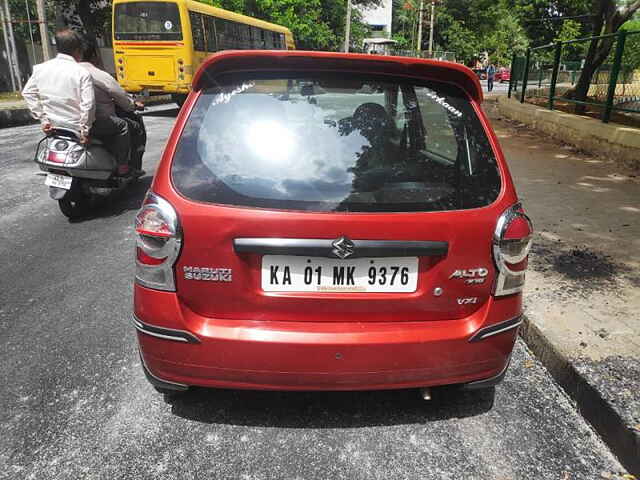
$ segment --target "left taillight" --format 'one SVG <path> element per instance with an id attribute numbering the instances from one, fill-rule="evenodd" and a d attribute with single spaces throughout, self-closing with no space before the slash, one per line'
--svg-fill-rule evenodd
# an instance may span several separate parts
<path id="1" fill-rule="evenodd" d="M 493 240 L 493 250 L 494 258 L 498 271 L 493 295 L 502 296 L 521 292 L 524 286 L 525 274 L 528 262 L 528 254 L 531 247 L 533 231 L 532 223 L 520 204 L 515 204 L 504 212 L 499 218 L 496 227 Z"/>
<path id="2" fill-rule="evenodd" d="M 182 235 L 178 217 L 174 209 L 169 202 L 155 193 L 149 192 L 146 197 L 140 210 L 136 216 L 135 222 L 136 240 L 136 282 L 148 288 L 167 291 L 175 291 L 175 283 L 173 267 L 179 255 L 182 241 Z"/>

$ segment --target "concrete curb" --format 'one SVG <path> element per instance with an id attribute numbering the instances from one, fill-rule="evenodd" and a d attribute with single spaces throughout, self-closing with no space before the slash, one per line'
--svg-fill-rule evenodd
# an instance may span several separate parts
<path id="1" fill-rule="evenodd" d="M 31 114 L 27 108 L 15 108 L 11 109 L 0 109 L 0 128 L 8 128 L 25 125 L 36 123 L 36 120 L 32 118 Z M 171 96 L 169 95 L 161 95 L 163 96 L 148 97 L 150 98 L 144 100 L 145 105 L 156 105 L 172 103 Z"/>
<path id="2" fill-rule="evenodd" d="M 607 124 L 595 119 L 554 110 L 550 110 L 502 96 L 497 99 L 498 111 L 506 117 L 526 124 L 558 140 L 571 144 L 580 149 L 591 153 L 617 159 L 622 165 L 633 170 L 640 170 L 640 129 L 613 124 Z"/>
<path id="3" fill-rule="evenodd" d="M 559 351 L 549 340 L 539 328 L 529 313 L 524 315 L 524 322 L 519 332 L 527 345 L 565 391 L 576 403 L 577 407 L 581 414 L 594 428 L 628 471 L 633 475 L 640 476 L 640 434 L 636 432 L 627 424 L 620 414 L 615 405 L 603 397 L 602 393 L 576 368 L 571 359 Z"/>

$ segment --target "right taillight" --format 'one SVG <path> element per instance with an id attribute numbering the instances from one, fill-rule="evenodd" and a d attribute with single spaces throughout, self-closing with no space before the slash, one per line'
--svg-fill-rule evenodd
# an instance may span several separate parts
<path id="1" fill-rule="evenodd" d="M 180 252 L 182 235 L 177 215 L 175 211 L 168 201 L 149 191 L 140 210 L 136 216 L 135 222 L 136 238 L 136 282 L 148 288 L 169 291 L 175 291 L 175 285 L 173 267 Z"/>
<path id="2" fill-rule="evenodd" d="M 498 271 L 493 295 L 500 296 L 517 293 L 522 291 L 524 284 L 529 252 L 531 247 L 533 230 L 532 224 L 519 203 L 507 209 L 499 218 L 496 227 L 493 240 L 493 250 L 494 258 Z"/>

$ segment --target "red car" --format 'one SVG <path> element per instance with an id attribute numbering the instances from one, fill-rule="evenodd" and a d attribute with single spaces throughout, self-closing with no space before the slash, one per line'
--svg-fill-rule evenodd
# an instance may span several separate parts
<path id="1" fill-rule="evenodd" d="M 501 83 L 510 81 L 510 70 L 505 68 L 499 68 L 495 74 L 494 80 L 499 82 Z"/>
<path id="2" fill-rule="evenodd" d="M 137 247 L 134 318 L 143 366 L 149 380 L 160 392 L 182 391 L 192 386 L 286 390 L 344 390 L 408 388 L 455 384 L 471 389 L 493 386 L 505 375 L 522 315 L 522 290 L 533 228 L 520 204 L 497 138 L 481 108 L 482 92 L 477 78 L 469 68 L 453 63 L 398 57 L 299 51 L 227 51 L 210 56 L 193 79 L 193 89 L 177 119 L 151 187 L 136 218 Z"/>

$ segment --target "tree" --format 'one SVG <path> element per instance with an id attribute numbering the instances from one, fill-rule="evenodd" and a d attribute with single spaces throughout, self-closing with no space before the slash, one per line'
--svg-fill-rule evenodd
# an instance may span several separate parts
<path id="1" fill-rule="evenodd" d="M 236 12 L 248 15 L 285 26 L 293 32 L 298 48 L 313 50 L 337 50 L 341 47 L 344 36 L 347 0 L 206 0 L 202 2 L 214 5 Z M 355 45 L 360 44 L 367 32 L 366 26 L 362 24 L 360 11 L 355 7 L 352 11 L 351 34 L 351 43 Z M 354 6 L 370 7 L 379 5 L 382 0 L 358 0 L 352 2 Z"/>
<path id="2" fill-rule="evenodd" d="M 559 34 L 554 39 L 554 43 L 559 42 L 564 42 L 574 40 L 584 36 L 581 29 L 581 25 L 575 21 L 570 19 L 563 22 Z M 581 42 L 567 44 L 563 46 L 563 59 L 566 61 L 581 61 L 584 56 L 586 49 L 586 44 Z"/>
<path id="3" fill-rule="evenodd" d="M 626 39 L 625 50 L 623 57 L 622 62 L 626 70 L 632 72 L 639 68 L 640 68 L 640 33 L 638 34 L 628 35 Z M 640 32 L 640 20 L 626 22 L 619 30 L 625 30 L 629 32 Z"/>
<path id="4" fill-rule="evenodd" d="M 580 32 L 579 37 L 588 36 L 591 32 L 591 24 L 590 11 L 592 0 L 504 0 L 508 11 L 512 12 L 518 18 L 533 46 L 540 46 L 552 43 L 559 35 L 567 21 L 573 21 L 572 26 L 578 26 Z"/>
<path id="5" fill-rule="evenodd" d="M 592 30 L 595 35 L 605 35 L 615 33 L 640 9 L 640 0 L 635 0 L 627 2 L 623 0 L 593 0 L 592 9 Z M 574 89 L 567 92 L 565 95 L 578 101 L 585 101 L 594 73 L 608 57 L 616 37 L 595 38 L 590 42 L 581 73 Z M 576 104 L 575 113 L 584 113 L 586 106 Z"/>
<path id="6" fill-rule="evenodd" d="M 514 14 L 505 11 L 498 19 L 496 23 L 496 27 L 490 35 L 485 44 L 485 50 L 489 51 L 492 62 L 499 65 L 509 65 L 511 58 L 514 53 L 519 54 L 523 53 L 529 45 L 529 39 L 526 35 L 525 31 Z"/>

